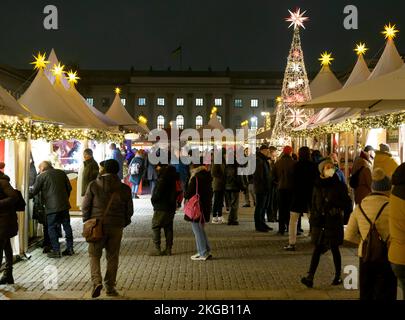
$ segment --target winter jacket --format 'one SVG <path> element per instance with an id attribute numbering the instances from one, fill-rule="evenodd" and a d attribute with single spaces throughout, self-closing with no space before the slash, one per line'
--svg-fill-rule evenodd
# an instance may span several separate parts
<path id="1" fill-rule="evenodd" d="M 306 160 L 301 162 L 301 160 L 296 163 L 294 170 L 293 179 L 293 199 L 291 209 L 291 211 L 298 213 L 309 213 L 311 205 L 312 199 L 312 194 L 314 186 L 315 181 L 318 175 L 318 169 L 315 163 Z"/>
<path id="2" fill-rule="evenodd" d="M 243 187 L 242 184 L 242 176 L 238 174 L 238 168 L 237 164 L 226 164 L 225 167 L 225 189 L 226 191 L 235 192 L 240 192 Z"/>
<path id="3" fill-rule="evenodd" d="M 132 184 L 139 185 L 144 174 L 145 167 L 144 166 L 144 159 L 140 156 L 135 156 L 132 160 L 129 165 L 129 170 L 130 170 L 132 165 L 138 164 L 139 166 L 139 173 L 137 174 L 132 175 L 130 174 L 129 180 Z"/>
<path id="4" fill-rule="evenodd" d="M 312 204 L 310 218 L 312 242 L 316 245 L 321 243 L 327 245 L 341 245 L 343 242 L 343 235 L 344 215 L 348 216 L 352 211 L 352 202 L 348 194 L 347 186 L 340 181 L 336 174 L 332 178 L 324 179 L 318 176 L 315 183 L 312 199 Z M 324 237 L 322 240 L 322 231 L 324 228 Z"/>
<path id="5" fill-rule="evenodd" d="M 69 199 L 72 188 L 69 179 L 64 171 L 57 169 L 52 168 L 38 175 L 38 176 L 34 184 L 31 188 L 30 194 L 30 198 L 31 198 L 41 192 L 46 214 L 51 214 L 71 209 Z"/>
<path id="6" fill-rule="evenodd" d="M 123 179 L 123 170 L 124 158 L 119 149 L 113 149 L 111 155 L 111 159 L 113 159 L 117 161 L 119 165 L 119 169 L 118 176 L 120 179 Z"/>
<path id="7" fill-rule="evenodd" d="M 83 163 L 84 167 L 82 177 L 82 190 L 81 195 L 84 196 L 88 186 L 90 182 L 94 180 L 98 177 L 99 171 L 99 167 L 97 163 L 93 158 L 90 159 L 86 160 Z"/>
<path id="8" fill-rule="evenodd" d="M 212 183 L 212 187 L 214 192 L 223 191 L 225 190 L 225 164 L 223 163 L 221 164 L 213 164 L 211 167 Z"/>
<path id="9" fill-rule="evenodd" d="M 349 241 L 353 243 L 359 244 L 358 252 L 358 256 L 362 257 L 363 240 L 366 239 L 371 227 L 358 206 L 357 205 L 354 211 L 350 218 L 345 234 L 345 240 Z M 369 219 L 373 222 L 375 221 L 378 213 L 385 203 L 389 202 L 389 197 L 378 193 L 372 193 L 364 198 L 360 205 Z M 376 226 L 379 233 L 384 240 L 389 239 L 389 221 L 388 221 L 390 209 L 389 203 L 385 208 L 376 222 Z"/>
<path id="10" fill-rule="evenodd" d="M 192 170 L 192 174 L 184 197 L 186 201 L 190 199 L 196 194 L 196 179 L 198 179 L 198 192 L 200 196 L 200 204 L 202 212 L 203 212 L 205 221 L 208 222 L 210 221 L 210 216 L 212 205 L 212 198 L 213 194 L 212 187 L 212 178 L 210 172 L 203 166 L 201 166 Z M 191 221 L 185 214 L 185 221 Z"/>
<path id="11" fill-rule="evenodd" d="M 274 178 L 277 184 L 279 190 L 292 190 L 293 188 L 294 174 L 294 170 L 296 163 L 291 157 L 287 155 L 283 155 L 275 164 L 274 173 Z"/>
<path id="12" fill-rule="evenodd" d="M 394 185 L 390 200 L 390 209 L 389 220 L 391 240 L 389 251 L 389 259 L 391 263 L 402 265 L 405 265 L 405 164 L 403 164 L 397 168 L 393 175 L 392 180 L 393 185 Z"/>
<path id="13" fill-rule="evenodd" d="M 92 218 L 102 218 L 105 211 L 112 196 L 115 195 L 108 210 L 105 214 L 105 218 L 103 220 L 103 225 L 107 225 L 112 227 L 123 228 L 131 223 L 131 217 L 133 214 L 133 205 L 131 193 L 131 189 L 126 185 L 122 183 L 117 175 L 110 174 L 106 174 L 100 176 L 95 180 L 90 183 L 83 200 L 82 205 L 82 214 L 84 222 Z"/>
<path id="14" fill-rule="evenodd" d="M 157 180 L 158 177 L 156 169 L 156 166 L 151 163 L 150 163 L 149 159 L 147 159 L 146 172 L 146 179 L 150 181 L 154 181 Z"/>
<path id="15" fill-rule="evenodd" d="M 377 151 L 375 153 L 374 165 L 373 169 L 379 168 L 383 169 L 386 175 L 391 178 L 394 172 L 398 167 L 398 165 L 397 161 L 393 158 L 391 154 L 387 152 Z"/>
<path id="16" fill-rule="evenodd" d="M 9 182 L 9 177 L 0 172 L 0 239 L 9 239 L 17 235 L 18 231 L 18 224 L 16 211 L 15 206 L 18 201 L 18 194 L 15 189 L 13 189 Z"/>
<path id="17" fill-rule="evenodd" d="M 255 193 L 262 194 L 269 193 L 271 190 L 271 185 L 272 183 L 271 178 L 270 165 L 268 160 L 267 157 L 260 152 L 258 152 L 256 156 L 256 169 L 253 175 L 253 179 L 254 189 Z"/>
<path id="18" fill-rule="evenodd" d="M 176 184 L 177 174 L 175 169 L 172 165 L 168 165 L 168 166 L 161 168 L 158 174 L 158 178 L 156 186 L 154 189 L 153 194 L 151 200 L 153 207 L 155 211 L 160 211 L 167 212 L 173 214 L 175 213 L 177 206 L 176 197 L 177 199 Z"/>
<path id="19" fill-rule="evenodd" d="M 353 165 L 352 171 L 352 175 L 361 170 L 358 179 L 358 187 L 354 189 L 355 203 L 358 204 L 369 194 L 372 192 L 371 188 L 372 180 L 371 163 L 369 160 L 369 156 L 362 150 L 360 157 L 356 158 L 356 159 Z"/>

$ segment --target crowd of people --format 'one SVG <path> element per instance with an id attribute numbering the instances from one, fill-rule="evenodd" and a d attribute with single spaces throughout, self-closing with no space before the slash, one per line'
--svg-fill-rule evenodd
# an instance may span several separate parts
<path id="1" fill-rule="evenodd" d="M 94 160 L 92 149 L 87 149 L 83 151 L 82 192 L 83 199 L 81 207 L 84 222 L 94 219 L 100 220 L 103 226 L 103 238 L 99 241 L 89 243 L 89 254 L 94 297 L 99 296 L 104 285 L 99 262 L 104 248 L 106 252 L 107 266 L 104 282 L 107 294 L 113 296 L 118 294 L 115 288 L 123 229 L 130 224 L 134 204 L 139 197 L 139 186 L 148 180 L 154 212 L 151 223 L 153 249 L 149 254 L 153 256 L 172 255 L 174 234 L 173 223 L 176 211 L 183 205 L 192 208 L 197 215 L 191 218 L 187 213 L 184 217 L 190 224 L 195 237 L 196 252 L 190 259 L 197 261 L 206 261 L 213 257 L 205 228 L 206 223 L 239 226 L 239 200 L 242 192 L 245 200 L 243 207 L 249 208 L 254 205 L 253 221 L 256 232 L 266 233 L 274 229 L 267 223 L 278 223 L 277 234 L 282 237 L 288 235 L 288 241 L 283 249 L 289 251 L 297 251 L 297 235 L 302 233 L 301 219 L 306 213 L 309 218 L 311 240 L 314 246 L 308 272 L 300 281 L 306 286 L 312 289 L 316 272 L 321 256 L 330 250 L 333 256 L 335 274 L 331 285 L 342 285 L 342 261 L 340 249 L 345 240 L 359 244 L 360 270 L 360 299 L 396 299 L 397 281 L 404 288 L 405 270 L 405 164 L 399 166 L 392 157 L 388 145 L 382 144 L 378 152 L 368 145 L 355 160 L 349 182 L 339 167 L 339 158 L 333 153 L 324 159 L 319 151 L 301 147 L 296 156 L 291 146 L 285 146 L 280 155 L 276 147 L 263 145 L 254 152 L 245 151 L 245 156 L 255 161 L 256 168 L 253 174 L 241 175 L 237 171 L 244 166 L 235 161 L 235 154 L 224 149 L 218 150 L 222 157 L 222 163 L 214 163 L 213 153 L 210 158 L 203 154 L 198 163 L 185 164 L 180 160 L 182 153 L 175 152 L 170 163 L 151 164 L 145 150 L 134 150 L 129 146 L 124 147 L 123 152 L 114 144 L 110 144 L 111 157 L 99 164 Z M 39 166 L 39 175 L 30 179 L 30 198 L 40 198 L 39 204 L 41 220 L 44 227 L 44 251 L 51 259 L 74 255 L 73 235 L 70 224 L 69 199 L 72 188 L 65 172 L 52 166 L 52 162 L 44 161 Z M 0 172 L 0 260 L 6 255 L 6 268 L 0 284 L 13 283 L 10 239 L 17 234 L 14 204 L 18 199 L 14 189 L 10 186 L 8 177 Z M 62 252 L 60 246 L 61 226 L 66 236 L 66 248 Z M 165 235 L 165 249 L 162 248 L 162 228 Z M 354 194 L 353 201 L 346 183 L 352 187 Z M 228 211 L 227 222 L 224 218 L 224 211 Z"/>

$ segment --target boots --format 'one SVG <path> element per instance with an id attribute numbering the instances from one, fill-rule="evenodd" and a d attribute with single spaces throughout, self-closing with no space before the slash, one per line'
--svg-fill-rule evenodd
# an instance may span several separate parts
<path id="1" fill-rule="evenodd" d="M 313 275 L 309 274 L 307 276 L 302 278 L 301 281 L 301 283 L 305 285 L 305 286 L 309 288 L 313 288 L 313 277 L 314 279 Z"/>
<path id="2" fill-rule="evenodd" d="M 172 250 L 171 246 L 167 246 L 166 248 L 162 253 L 162 255 L 171 256 L 172 254 Z"/>
<path id="3" fill-rule="evenodd" d="M 161 256 L 162 254 L 161 248 L 160 245 L 155 245 L 155 248 L 153 249 L 149 252 L 149 256 Z"/>
<path id="4" fill-rule="evenodd" d="M 3 274 L 2 278 L 0 280 L 0 285 L 4 285 L 9 284 L 9 285 L 14 284 L 14 279 L 12 273 L 12 269 L 6 269 Z"/>

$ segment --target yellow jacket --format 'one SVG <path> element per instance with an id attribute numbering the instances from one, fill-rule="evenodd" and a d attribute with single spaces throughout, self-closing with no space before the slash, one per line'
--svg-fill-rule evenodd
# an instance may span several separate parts
<path id="1" fill-rule="evenodd" d="M 363 241 L 367 236 L 371 226 L 361 212 L 359 206 L 356 207 L 350 218 L 348 225 L 345 232 L 345 240 L 354 243 L 359 244 L 358 251 L 358 256 L 362 258 L 362 251 Z M 384 204 L 384 203 L 389 202 L 389 197 L 381 194 L 372 193 L 363 199 L 361 205 L 368 218 L 374 223 L 378 213 Z M 389 221 L 390 203 L 384 209 L 376 223 L 377 230 L 382 238 L 389 241 Z"/>
<path id="2" fill-rule="evenodd" d="M 376 151 L 376 153 L 374 161 L 374 165 L 373 167 L 374 169 L 379 168 L 383 169 L 386 175 L 391 178 L 394 172 L 398 167 L 399 165 L 390 153 L 378 151 Z"/>
<path id="3" fill-rule="evenodd" d="M 389 248 L 389 261 L 394 264 L 405 265 L 405 200 L 402 199 L 394 195 L 391 195 L 390 200 L 390 205 L 389 222 L 391 238 L 391 244 Z"/>

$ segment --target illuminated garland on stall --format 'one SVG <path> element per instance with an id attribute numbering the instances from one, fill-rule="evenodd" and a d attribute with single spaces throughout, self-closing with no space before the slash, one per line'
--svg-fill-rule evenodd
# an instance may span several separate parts
<path id="1" fill-rule="evenodd" d="M 76 140 L 92 140 L 100 142 L 112 142 L 121 143 L 124 139 L 124 133 L 120 132 L 112 132 L 100 130 L 78 129 L 68 129 L 54 124 L 36 123 L 31 125 L 27 122 L 21 121 L 5 121 L 0 123 L 0 139 L 5 140 L 26 140 L 31 133 L 31 140 L 43 139 L 47 141 Z"/>
<path id="2" fill-rule="evenodd" d="M 312 137 L 335 133 L 342 132 L 349 132 L 353 131 L 357 129 L 369 129 L 374 128 L 391 129 L 395 129 L 399 128 L 403 124 L 405 124 L 405 111 L 400 113 L 396 113 L 379 116 L 373 116 L 362 118 L 352 119 L 348 119 L 340 123 L 336 124 L 327 124 L 311 129 L 307 129 L 296 131 L 291 131 L 291 137 Z"/>

